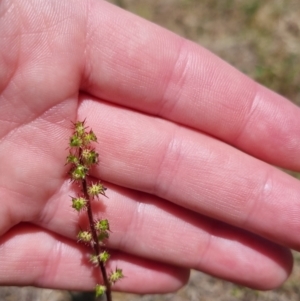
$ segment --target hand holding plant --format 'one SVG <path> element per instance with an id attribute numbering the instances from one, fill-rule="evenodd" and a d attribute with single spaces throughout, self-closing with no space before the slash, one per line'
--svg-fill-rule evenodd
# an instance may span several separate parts
<path id="1" fill-rule="evenodd" d="M 96 283 L 89 264 L 77 260 L 86 256 L 87 248 L 75 240 L 85 241 L 93 250 L 92 261 L 97 262 L 96 272 L 108 257 L 106 247 L 115 252 L 105 266 L 123 267 L 127 277 L 115 284 L 113 289 L 142 294 L 171 292 L 178 289 L 187 282 L 190 269 L 200 270 L 218 277 L 259 289 L 270 289 L 281 285 L 290 273 L 292 265 L 291 247 L 300 251 L 300 187 L 298 181 L 272 166 L 300 170 L 300 110 L 282 97 L 257 84 L 205 49 L 174 34 L 103 1 L 61 0 L 45 1 L 1 0 L 0 5 L 0 218 L 0 284 L 31 285 L 78 290 L 92 290 Z M 65 146 L 70 135 L 70 121 L 86 118 L 98 136 L 102 156 L 97 166 L 98 156 L 92 145 L 95 135 L 89 130 L 83 135 L 85 125 L 75 123 L 68 160 L 71 168 L 70 176 L 80 192 L 73 195 L 63 162 L 66 156 Z M 89 205 L 98 202 L 97 195 L 106 203 L 105 215 L 100 221 L 91 217 L 88 228 L 79 229 L 77 209 L 80 215 L 87 214 Z M 106 218 L 113 227 L 113 235 L 107 240 L 109 226 Z M 109 201 L 105 197 L 106 191 L 100 179 L 109 187 Z"/>

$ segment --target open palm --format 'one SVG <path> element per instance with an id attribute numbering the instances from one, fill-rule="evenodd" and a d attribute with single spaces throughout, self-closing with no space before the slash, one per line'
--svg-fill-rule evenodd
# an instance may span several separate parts
<path id="1" fill-rule="evenodd" d="M 105 180 L 109 196 L 99 204 L 97 215 L 108 217 L 113 232 L 108 245 L 114 250 L 111 265 L 121 266 L 127 277 L 116 285 L 116 289 L 140 293 L 175 291 L 187 281 L 190 268 L 198 269 L 219 277 L 260 289 L 272 288 L 281 284 L 290 273 L 292 262 L 290 248 L 300 249 L 300 187 L 299 182 L 268 164 L 300 170 L 299 150 L 300 113 L 298 108 L 278 95 L 258 85 L 204 49 L 161 28 L 102 1 L 45 1 L 1 0 L 0 5 L 0 210 L 0 283 L 74 289 L 92 289 L 98 277 L 91 269 L 87 259 L 88 250 L 75 242 L 80 216 L 69 206 L 73 188 L 66 177 L 67 169 L 64 165 L 72 121 L 85 119 L 97 134 L 99 143 L 100 162 L 92 176 Z"/>

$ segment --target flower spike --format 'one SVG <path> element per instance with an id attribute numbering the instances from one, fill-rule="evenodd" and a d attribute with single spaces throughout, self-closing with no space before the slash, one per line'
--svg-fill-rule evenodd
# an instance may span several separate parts
<path id="1" fill-rule="evenodd" d="M 70 166 L 69 176 L 71 180 L 80 186 L 81 190 L 77 197 L 71 197 L 73 209 L 80 213 L 85 210 L 89 224 L 89 230 L 80 230 L 77 235 L 77 240 L 93 248 L 93 255 L 90 256 L 90 261 L 98 267 L 103 279 L 103 284 L 97 284 L 95 288 L 96 298 L 105 294 L 107 301 L 112 301 L 111 291 L 111 287 L 115 282 L 124 277 L 121 269 L 117 268 L 108 276 L 105 265 L 111 256 L 105 247 L 105 242 L 109 237 L 110 227 L 107 219 L 100 219 L 95 221 L 93 217 L 93 207 L 92 203 L 97 199 L 99 199 L 101 195 L 107 197 L 105 193 L 107 189 L 101 182 L 92 182 L 89 177 L 89 173 L 91 168 L 99 162 L 99 155 L 92 145 L 92 143 L 97 142 L 97 137 L 93 131 L 87 127 L 84 120 L 73 123 L 73 133 L 69 140 L 69 154 L 66 159 L 66 164 Z"/>

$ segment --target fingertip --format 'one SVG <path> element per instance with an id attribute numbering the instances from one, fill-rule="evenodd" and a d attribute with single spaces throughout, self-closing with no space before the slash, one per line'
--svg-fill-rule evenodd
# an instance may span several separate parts
<path id="1" fill-rule="evenodd" d="M 291 273 L 293 268 L 293 256 L 290 250 L 283 247 L 277 250 L 276 256 L 265 261 L 265 263 L 260 265 L 258 264 L 256 265 L 257 269 L 257 277 L 254 283 L 247 286 L 254 289 L 263 290 L 271 290 L 279 288 L 283 283 L 287 280 Z"/>

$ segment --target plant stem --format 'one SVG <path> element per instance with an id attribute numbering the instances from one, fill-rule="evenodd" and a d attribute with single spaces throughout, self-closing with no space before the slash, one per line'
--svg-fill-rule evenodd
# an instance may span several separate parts
<path id="1" fill-rule="evenodd" d="M 95 254 L 97 257 L 98 263 L 103 279 L 104 284 L 106 287 L 106 293 L 105 291 L 107 301 L 112 301 L 111 291 L 111 287 L 104 264 L 100 259 L 101 248 L 98 241 L 97 232 L 95 228 L 93 215 L 91 203 L 90 198 L 87 191 L 87 183 L 86 179 L 82 179 L 82 190 L 85 198 L 88 200 L 87 205 L 87 209 L 88 217 L 91 233 L 93 238 L 93 242 L 92 243 Z"/>

